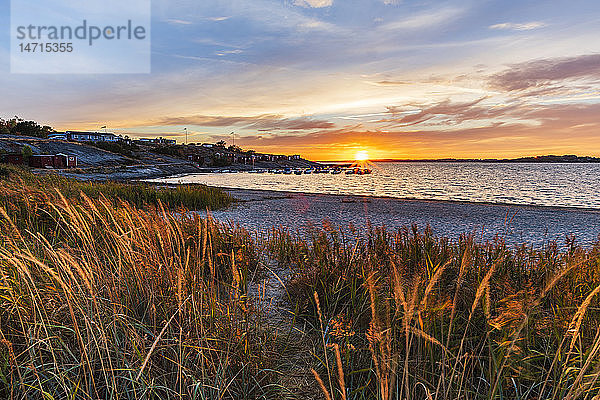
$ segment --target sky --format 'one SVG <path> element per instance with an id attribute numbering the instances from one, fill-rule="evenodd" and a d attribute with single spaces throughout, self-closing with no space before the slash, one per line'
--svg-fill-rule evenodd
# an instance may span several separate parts
<path id="1" fill-rule="evenodd" d="M 106 125 L 111 132 L 138 137 L 164 136 L 184 142 L 187 127 L 190 142 L 232 141 L 246 149 L 282 154 L 299 154 L 311 160 L 349 160 L 359 151 L 367 151 L 371 158 L 496 158 L 552 154 L 600 155 L 600 1 L 459 0 L 455 1 L 386 0 L 220 0 L 151 1 L 151 73 L 143 74 L 10 74 L 9 1 L 0 0 L 0 117 L 20 116 L 63 130 L 95 130 Z"/>

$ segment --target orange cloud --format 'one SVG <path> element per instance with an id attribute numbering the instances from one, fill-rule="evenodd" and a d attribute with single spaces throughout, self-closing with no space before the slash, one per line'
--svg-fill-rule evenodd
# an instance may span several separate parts
<path id="1" fill-rule="evenodd" d="M 538 122 L 538 124 L 508 123 L 499 122 L 489 126 L 454 130 L 412 130 L 400 129 L 387 132 L 375 130 L 366 130 L 359 125 L 340 129 L 321 130 L 310 134 L 277 134 L 266 137 L 246 136 L 239 139 L 243 146 L 261 151 L 273 151 L 285 153 L 298 153 L 308 158 L 318 160 L 342 160 L 351 159 L 357 150 L 368 150 L 372 158 L 410 158 L 417 159 L 440 158 L 498 158 L 550 154 L 572 154 L 600 156 L 600 122 L 597 117 L 600 112 L 600 103 L 587 105 L 559 105 L 539 107 L 523 106 L 518 110 L 526 117 Z"/>

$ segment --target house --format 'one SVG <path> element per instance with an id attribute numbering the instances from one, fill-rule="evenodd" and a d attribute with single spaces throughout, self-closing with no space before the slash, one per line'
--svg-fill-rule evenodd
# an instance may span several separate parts
<path id="1" fill-rule="evenodd" d="M 288 160 L 297 160 L 301 159 L 300 155 L 291 155 L 293 156 L 288 156 Z"/>
<path id="2" fill-rule="evenodd" d="M 256 154 L 255 156 L 256 161 L 270 161 L 270 155 L 268 154 Z"/>
<path id="3" fill-rule="evenodd" d="M 187 157 L 189 161 L 198 162 L 196 163 L 203 164 L 204 162 L 204 157 L 198 154 L 191 154 L 187 156 Z"/>
<path id="4" fill-rule="evenodd" d="M 53 140 L 68 140 L 68 138 L 67 134 L 63 132 L 64 133 L 52 133 L 48 135 L 48 139 Z"/>
<path id="5" fill-rule="evenodd" d="M 34 155 L 30 156 L 29 161 L 29 166 L 35 168 L 55 168 L 59 169 L 77 167 L 77 157 L 73 155 L 69 155 L 61 153 L 54 155 Z"/>
<path id="6" fill-rule="evenodd" d="M 222 152 L 216 152 L 215 154 L 214 152 L 214 157 L 220 159 L 225 159 L 231 161 L 229 162 L 234 162 L 235 158 L 235 154 L 230 152 L 220 153 Z"/>
<path id="7" fill-rule="evenodd" d="M 203 142 L 202 147 L 207 148 L 212 148 L 215 146 L 212 144 L 208 143 L 204 143 Z"/>
<path id="8" fill-rule="evenodd" d="M 268 154 L 266 155 L 268 159 L 267 161 L 275 162 L 278 161 L 283 161 L 288 160 L 288 156 L 282 155 L 278 155 Z"/>
<path id="9" fill-rule="evenodd" d="M 176 140 L 172 139 L 167 139 L 160 137 L 156 138 L 140 138 L 136 140 L 141 143 L 156 144 L 163 144 L 172 145 L 176 144 Z"/>
<path id="10" fill-rule="evenodd" d="M 55 167 L 58 168 L 73 168 L 77 167 L 77 156 L 64 154 L 65 153 L 58 153 L 55 157 Z"/>
<path id="11" fill-rule="evenodd" d="M 66 136 L 66 140 L 80 142 L 117 142 L 121 139 L 114 134 L 109 132 L 102 133 L 96 132 L 85 132 L 71 131 L 67 131 L 63 134 Z M 60 134 L 53 134 L 48 136 L 56 136 L 52 138 L 60 139 L 64 140 Z"/>
<path id="12" fill-rule="evenodd" d="M 1 162 L 6 164 L 21 165 L 25 163 L 24 156 L 20 153 L 8 153 L 6 154 L 2 154 L 1 158 Z"/>
<path id="13" fill-rule="evenodd" d="M 54 168 L 54 155 L 32 155 L 29 159 L 29 166 L 35 168 Z"/>

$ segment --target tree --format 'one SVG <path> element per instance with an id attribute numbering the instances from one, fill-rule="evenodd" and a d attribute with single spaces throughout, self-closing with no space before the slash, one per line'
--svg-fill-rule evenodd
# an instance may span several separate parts
<path id="1" fill-rule="evenodd" d="M 31 147 L 27 145 L 24 145 L 22 148 L 21 152 L 25 161 L 28 161 L 31 156 L 33 155 L 33 151 Z"/>
<path id="2" fill-rule="evenodd" d="M 223 147 L 223 149 L 226 145 L 226 142 L 223 140 L 221 140 L 215 144 L 218 147 Z"/>
<path id="3" fill-rule="evenodd" d="M 13 124 L 14 120 L 5 120 L 1 118 L 0 119 L 0 134 L 3 135 L 9 135 L 11 130 L 11 126 L 15 125 Z"/>
<path id="4" fill-rule="evenodd" d="M 33 121 L 20 121 L 11 129 L 11 133 L 13 134 L 27 136 L 41 137 L 44 138 L 48 136 L 48 133 L 53 130 L 48 126 L 43 127 Z"/>
<path id="5" fill-rule="evenodd" d="M 0 134 L 8 134 L 28 136 L 47 138 L 49 133 L 55 132 L 53 128 L 47 125 L 41 126 L 34 121 L 26 121 L 23 119 L 16 116 L 8 120 L 0 119 Z"/>

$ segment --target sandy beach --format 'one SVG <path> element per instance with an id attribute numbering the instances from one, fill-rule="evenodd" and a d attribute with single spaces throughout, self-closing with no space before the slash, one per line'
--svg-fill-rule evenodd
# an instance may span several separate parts
<path id="1" fill-rule="evenodd" d="M 568 235 L 574 235 L 580 244 L 588 245 L 597 239 L 600 229 L 600 210 L 573 208 L 459 202 L 445 201 L 411 200 L 377 197 L 316 194 L 236 189 L 224 189 L 239 201 L 228 209 L 212 212 L 213 217 L 221 221 L 230 221 L 254 231 L 263 232 L 275 226 L 284 226 L 289 229 L 302 231 L 311 226 L 319 226 L 326 220 L 337 226 L 346 227 L 350 225 L 363 230 L 369 225 L 384 226 L 394 229 L 415 224 L 421 229 L 429 224 L 436 235 L 456 239 L 462 234 L 472 234 L 480 241 L 491 240 L 497 235 L 504 237 L 509 244 L 525 243 L 540 246 L 552 239 L 563 245 Z"/>

